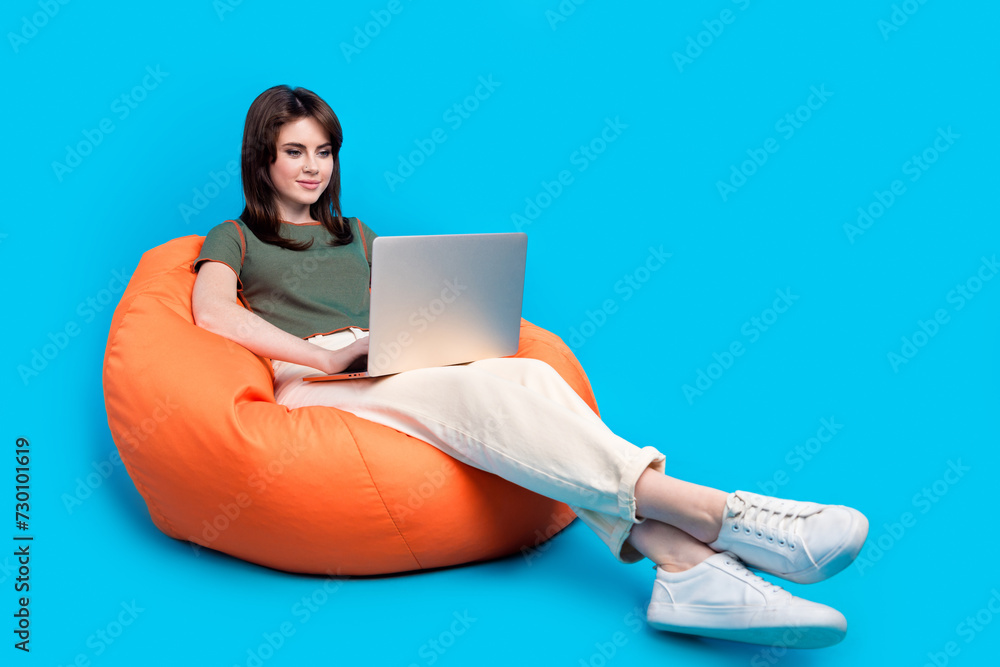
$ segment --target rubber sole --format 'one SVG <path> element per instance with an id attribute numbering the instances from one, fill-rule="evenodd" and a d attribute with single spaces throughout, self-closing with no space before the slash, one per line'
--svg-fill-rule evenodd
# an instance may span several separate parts
<path id="1" fill-rule="evenodd" d="M 661 605 L 654 603 L 648 607 L 647 621 L 650 626 L 659 630 L 761 645 L 808 649 L 823 648 L 838 644 L 846 635 L 846 627 L 839 627 L 820 621 L 793 626 L 779 623 L 758 625 L 751 627 L 731 627 L 741 621 L 741 617 L 751 621 L 761 613 L 742 614 L 724 609 L 713 611 L 702 610 L 692 611 L 687 609 L 680 611 L 672 605 Z M 678 617 L 683 615 L 683 623 Z"/>

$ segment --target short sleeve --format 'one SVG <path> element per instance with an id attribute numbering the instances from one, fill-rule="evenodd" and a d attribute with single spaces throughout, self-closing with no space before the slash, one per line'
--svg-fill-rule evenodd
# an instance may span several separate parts
<path id="1" fill-rule="evenodd" d="M 201 263 L 207 260 L 217 261 L 227 264 L 236 274 L 239 279 L 245 255 L 245 240 L 242 229 L 233 221 L 226 221 L 209 230 L 199 255 L 192 263 L 192 271 L 197 271 Z"/>
<path id="2" fill-rule="evenodd" d="M 378 235 L 373 231 L 359 219 L 356 218 L 364 246 L 365 254 L 370 267 L 371 265 L 372 245 L 374 240 Z"/>

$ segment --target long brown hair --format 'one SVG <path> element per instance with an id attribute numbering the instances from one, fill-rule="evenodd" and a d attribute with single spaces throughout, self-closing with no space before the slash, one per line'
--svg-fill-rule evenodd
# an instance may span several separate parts
<path id="1" fill-rule="evenodd" d="M 245 206 L 240 218 L 261 241 L 294 250 L 302 250 L 311 246 L 312 242 L 296 242 L 281 236 L 279 212 L 276 203 L 275 188 L 270 176 L 270 167 L 277 158 L 276 142 L 282 125 L 309 116 L 319 123 L 330 137 L 333 160 L 333 170 L 329 184 L 315 203 L 310 206 L 310 216 L 321 223 L 332 236 L 329 245 L 350 244 L 353 239 L 350 225 L 342 216 L 340 208 L 340 176 L 339 153 L 343 138 L 340 122 L 330 107 L 316 94 L 302 87 L 292 89 L 286 85 L 278 85 L 264 91 L 252 103 L 247 114 L 242 143 L 241 166 Z"/>

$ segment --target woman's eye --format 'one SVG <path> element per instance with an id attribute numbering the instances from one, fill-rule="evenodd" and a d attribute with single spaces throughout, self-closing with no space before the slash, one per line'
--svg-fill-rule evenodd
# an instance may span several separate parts
<path id="1" fill-rule="evenodd" d="M 324 150 L 319 153 L 323 156 L 328 156 L 332 153 L 328 150 Z"/>
<path id="2" fill-rule="evenodd" d="M 299 151 L 294 149 L 290 149 L 285 152 L 290 156 L 294 157 L 299 154 Z"/>

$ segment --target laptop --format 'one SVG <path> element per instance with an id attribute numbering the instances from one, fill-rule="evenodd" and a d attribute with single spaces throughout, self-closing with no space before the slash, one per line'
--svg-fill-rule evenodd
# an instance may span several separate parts
<path id="1" fill-rule="evenodd" d="M 305 377 L 305 381 L 317 382 L 383 376 L 416 369 L 466 363 L 482 359 L 514 355 L 518 349 L 526 258 L 527 235 L 523 233 L 473 234 L 410 236 L 380 236 L 373 241 L 369 334 L 369 355 L 339 374 Z"/>

